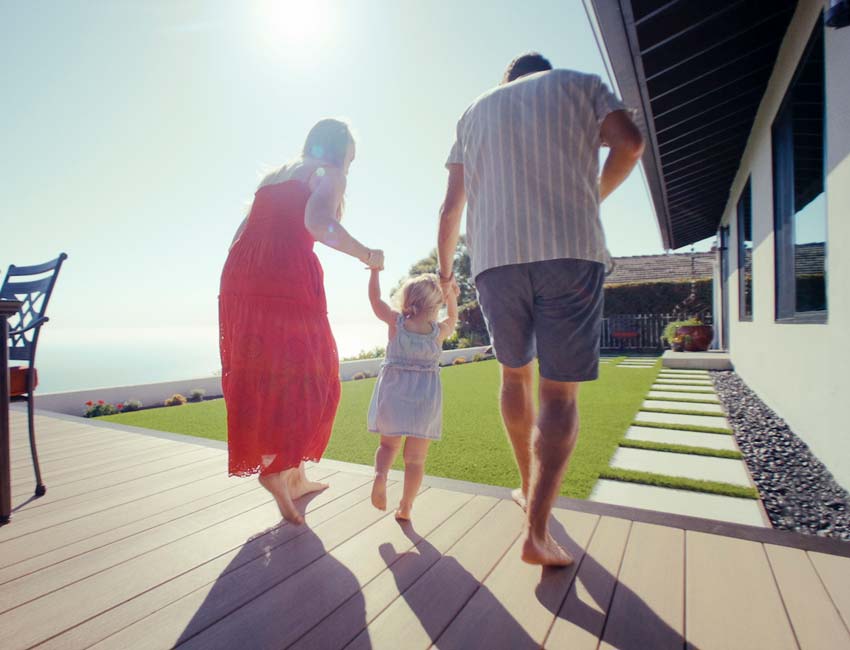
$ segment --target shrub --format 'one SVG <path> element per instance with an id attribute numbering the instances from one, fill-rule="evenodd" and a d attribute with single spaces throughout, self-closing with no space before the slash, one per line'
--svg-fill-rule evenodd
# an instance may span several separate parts
<path id="1" fill-rule="evenodd" d="M 361 371 L 354 374 L 352 377 L 353 380 L 360 380 L 364 379 L 368 377 L 367 373 Z"/>
<path id="2" fill-rule="evenodd" d="M 368 359 L 379 358 L 383 358 L 386 353 L 385 347 L 378 346 L 370 350 L 361 350 L 357 355 L 343 358 L 342 361 L 351 361 Z"/>
<path id="3" fill-rule="evenodd" d="M 673 313 L 690 294 L 691 285 L 689 281 L 671 282 L 630 283 L 604 287 L 604 316 L 658 313 Z M 698 304 L 711 306 L 713 298 L 713 284 L 711 279 L 695 281 L 696 299 Z"/>
<path id="4" fill-rule="evenodd" d="M 477 362 L 482 361 L 486 359 L 485 355 L 481 353 L 477 353 L 473 355 L 472 360 L 473 362 Z"/>
<path id="5" fill-rule="evenodd" d="M 86 410 L 83 417 L 90 418 L 116 414 L 120 412 L 124 409 L 124 404 L 120 403 L 114 405 L 103 400 L 94 401 L 90 400 L 85 403 Z"/>
<path id="6" fill-rule="evenodd" d="M 202 401 L 206 394 L 206 390 L 199 388 L 195 388 L 190 391 L 190 395 L 188 400 L 192 402 L 198 402 Z"/>
<path id="7" fill-rule="evenodd" d="M 664 340 L 669 344 L 671 344 L 678 328 L 686 326 L 700 325 L 703 323 L 699 320 L 692 317 L 691 319 L 679 321 L 673 321 L 667 324 L 661 337 L 663 342 Z"/>
<path id="8" fill-rule="evenodd" d="M 444 350 L 452 350 L 458 348 L 458 340 L 459 336 L 457 330 L 448 337 L 443 341 L 442 348 Z"/>
<path id="9" fill-rule="evenodd" d="M 141 401 L 137 400 L 125 400 L 124 405 L 123 412 L 127 412 L 136 411 L 141 409 L 143 405 Z"/>
<path id="10" fill-rule="evenodd" d="M 186 397 L 180 394 L 174 394 L 169 398 L 165 400 L 164 405 L 168 406 L 184 405 L 187 401 Z"/>
<path id="11" fill-rule="evenodd" d="M 464 357 L 457 357 L 452 361 L 452 365 L 460 365 L 466 363 L 466 358 Z"/>

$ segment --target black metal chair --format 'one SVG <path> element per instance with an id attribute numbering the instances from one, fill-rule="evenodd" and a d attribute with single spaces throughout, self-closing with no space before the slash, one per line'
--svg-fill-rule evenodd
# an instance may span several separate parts
<path id="1" fill-rule="evenodd" d="M 34 423 L 34 392 L 37 385 L 37 373 L 35 365 L 36 349 L 41 328 L 48 320 L 45 314 L 58 274 L 67 255 L 63 252 L 56 259 L 45 263 L 26 267 L 10 265 L 0 291 L 0 299 L 17 300 L 23 303 L 18 314 L 9 319 L 9 360 L 26 361 L 28 366 L 10 369 L 10 401 L 27 401 L 29 439 L 36 482 L 35 496 L 40 497 L 46 493 L 46 488 L 42 481 L 36 446 Z"/>

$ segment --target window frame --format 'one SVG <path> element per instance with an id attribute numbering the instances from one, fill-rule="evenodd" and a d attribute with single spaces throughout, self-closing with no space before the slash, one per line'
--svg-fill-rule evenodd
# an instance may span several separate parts
<path id="1" fill-rule="evenodd" d="M 754 288 L 753 277 L 754 247 L 751 246 L 750 261 L 750 309 L 746 310 L 746 258 L 744 218 L 745 214 L 745 207 L 749 210 L 750 224 L 750 242 L 753 242 L 752 196 L 751 177 L 748 177 L 737 203 L 736 210 L 737 226 L 736 230 L 737 236 L 737 260 L 738 282 L 738 320 L 742 322 L 752 322 L 754 311 Z"/>

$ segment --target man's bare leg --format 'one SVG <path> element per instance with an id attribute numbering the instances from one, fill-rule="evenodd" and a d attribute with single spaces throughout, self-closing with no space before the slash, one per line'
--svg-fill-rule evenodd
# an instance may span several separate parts
<path id="1" fill-rule="evenodd" d="M 573 563 L 573 559 L 551 536 L 548 530 L 548 522 L 552 506 L 560 490 L 562 479 L 578 437 L 579 419 L 577 407 L 579 384 L 570 382 L 557 382 L 540 377 L 540 410 L 532 441 L 533 452 L 532 471 L 527 512 L 527 529 L 522 551 L 522 560 L 532 564 L 563 566 Z"/>
<path id="2" fill-rule="evenodd" d="M 502 365 L 502 380 L 500 400 L 502 417 L 513 449 L 521 479 L 521 486 L 512 492 L 512 498 L 525 510 L 530 481 L 531 467 L 531 438 L 535 417 L 535 410 L 533 398 L 533 362 L 519 368 L 510 368 Z"/>

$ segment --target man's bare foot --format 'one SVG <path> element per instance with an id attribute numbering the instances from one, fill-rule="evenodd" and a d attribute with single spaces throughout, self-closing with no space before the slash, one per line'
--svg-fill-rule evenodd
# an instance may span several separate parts
<path id="1" fill-rule="evenodd" d="M 396 520 L 403 521 L 408 521 L 411 519 L 412 509 L 412 505 L 404 504 L 400 504 L 398 508 L 395 513 Z"/>
<path id="2" fill-rule="evenodd" d="M 569 566 L 575 561 L 566 550 L 557 543 L 551 535 L 547 533 L 546 538 L 542 540 L 536 538 L 529 533 L 523 544 L 522 551 L 522 560 L 527 563 L 535 565 L 554 566 Z"/>
<path id="3" fill-rule="evenodd" d="M 289 491 L 289 477 L 285 476 L 286 472 L 282 472 L 274 474 L 259 475 L 259 483 L 274 496 L 281 515 L 288 522 L 295 525 L 299 525 L 304 523 L 304 518 L 295 506 Z"/>
<path id="4" fill-rule="evenodd" d="M 387 483 L 387 478 L 388 477 L 376 474 L 373 484 L 371 494 L 371 501 L 373 506 L 377 509 L 385 511 L 387 507 L 387 499 L 386 495 Z"/>
<path id="5" fill-rule="evenodd" d="M 525 492 L 521 488 L 517 488 L 511 491 L 511 495 L 512 499 L 520 506 L 523 511 L 526 511 L 527 507 L 527 498 Z"/>
<path id="6" fill-rule="evenodd" d="M 307 479 L 305 467 L 303 461 L 298 468 L 291 471 L 289 475 L 290 481 L 290 496 L 293 501 L 309 493 L 323 491 L 329 487 L 329 483 L 312 481 Z"/>

